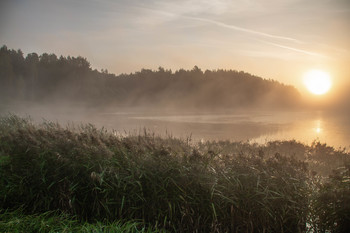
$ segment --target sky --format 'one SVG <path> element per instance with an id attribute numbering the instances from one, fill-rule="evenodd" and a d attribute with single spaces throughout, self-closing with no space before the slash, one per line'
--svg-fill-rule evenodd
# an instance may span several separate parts
<path id="1" fill-rule="evenodd" d="M 107 69 L 111 73 L 119 74 L 135 72 L 144 68 L 156 70 L 160 66 L 174 71 L 182 68 L 191 69 L 196 65 L 203 70 L 224 69 L 242 70 L 267 79 L 272 79 L 295 86 L 303 92 L 302 78 L 304 73 L 311 69 L 320 69 L 330 73 L 334 84 L 334 91 L 350 83 L 350 1 L 346 0 L 187 0 L 80 0 L 0 0 L 0 46 L 5 45 L 9 48 L 22 50 L 25 54 L 33 52 L 40 54 L 45 52 L 66 56 L 82 56 L 88 59 L 94 69 Z"/>

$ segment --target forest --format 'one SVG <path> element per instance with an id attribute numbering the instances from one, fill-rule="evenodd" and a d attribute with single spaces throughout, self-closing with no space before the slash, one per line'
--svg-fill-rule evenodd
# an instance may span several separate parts
<path id="1" fill-rule="evenodd" d="M 97 106 L 122 106 L 165 108 L 184 109 L 203 109 L 207 110 L 248 108 L 289 109 L 301 105 L 301 96 L 296 88 L 270 79 L 264 79 L 242 71 L 230 70 L 202 70 L 196 66 L 191 70 L 178 69 L 174 72 L 159 66 L 158 70 L 144 69 L 135 73 L 115 75 L 104 69 L 100 71 L 92 68 L 88 60 L 80 56 L 76 57 L 67 57 L 44 53 L 40 55 L 31 52 L 25 56 L 21 50 L 15 50 L 2 46 L 0 50 L 0 97 L 8 103 L 12 101 L 25 101 L 31 103 L 48 103 L 79 104 L 92 107 Z"/>

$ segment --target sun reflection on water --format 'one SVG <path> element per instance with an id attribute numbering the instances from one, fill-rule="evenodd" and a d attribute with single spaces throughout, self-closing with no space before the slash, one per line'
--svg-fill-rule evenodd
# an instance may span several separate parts
<path id="1" fill-rule="evenodd" d="M 314 125 L 316 126 L 312 129 L 318 134 L 321 134 L 323 130 L 322 126 L 322 122 L 319 118 L 319 120 L 316 120 Z"/>

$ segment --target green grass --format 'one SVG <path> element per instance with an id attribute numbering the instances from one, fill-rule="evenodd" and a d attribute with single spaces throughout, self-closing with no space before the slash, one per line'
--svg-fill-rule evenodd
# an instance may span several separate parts
<path id="1" fill-rule="evenodd" d="M 14 211 L 0 211 L 0 232 L 27 232 L 25 233 L 34 232 L 47 232 L 78 233 L 94 233 L 98 232 L 105 233 L 133 233 L 162 232 L 158 230 L 153 230 L 150 228 L 147 229 L 137 222 L 126 222 L 124 223 L 117 221 L 111 223 L 97 222 L 93 223 L 81 222 L 75 218 L 59 212 L 55 211 L 46 212 L 41 214 L 24 214 L 22 210 L 19 209 Z"/>
<path id="2" fill-rule="evenodd" d="M 3 216 L 10 212 L 11 219 L 1 221 L 2 227 L 12 227 L 11 223 L 18 220 L 24 226 L 37 221 L 33 226 L 37 230 L 44 226 L 43 231 L 76 232 L 83 231 L 87 225 L 88 232 L 108 232 L 110 228 L 129 227 L 131 232 L 149 229 L 161 229 L 174 232 L 304 232 L 311 229 L 317 232 L 333 231 L 340 232 L 349 228 L 346 224 L 349 218 L 349 205 L 347 195 L 350 188 L 349 179 L 349 154 L 342 150 L 338 150 L 316 142 L 309 146 L 293 141 L 275 141 L 263 145 L 223 141 L 192 144 L 187 140 L 182 140 L 171 137 L 165 138 L 158 137 L 145 131 L 143 135 L 116 136 L 113 132 L 87 125 L 63 127 L 56 123 L 48 122 L 36 125 L 26 118 L 20 118 L 14 115 L 8 115 L 0 118 L 0 207 Z M 55 218 L 64 219 L 60 225 L 45 229 Z M 344 169 L 334 177 L 332 169 Z M 11 228 L 4 228 L 4 231 L 12 231 Z M 340 192 L 336 195 L 332 194 L 335 190 Z M 335 203 L 342 203 L 338 208 Z"/>

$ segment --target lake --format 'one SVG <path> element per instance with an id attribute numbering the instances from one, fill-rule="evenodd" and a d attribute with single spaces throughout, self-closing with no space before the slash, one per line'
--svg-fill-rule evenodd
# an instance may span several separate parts
<path id="1" fill-rule="evenodd" d="M 346 116 L 333 116 L 325 114 L 321 112 L 280 112 L 272 114 L 259 112 L 255 112 L 236 114 L 183 114 L 179 115 L 173 114 L 145 114 L 125 112 L 110 112 L 108 113 L 101 113 L 94 116 L 94 122 L 98 122 L 98 126 L 102 126 L 115 129 L 121 132 L 139 133 L 146 129 L 160 135 L 172 135 L 177 137 L 186 138 L 191 137 L 194 141 L 203 140 L 221 140 L 244 141 L 263 143 L 273 140 L 296 140 L 310 145 L 314 140 L 336 147 L 343 147 L 350 148 L 350 119 Z"/>
<path id="2" fill-rule="evenodd" d="M 68 122 L 77 124 L 84 123 L 91 123 L 99 127 L 103 127 L 117 130 L 120 134 L 131 133 L 137 134 L 146 130 L 162 136 L 170 135 L 186 139 L 190 138 L 195 141 L 206 140 L 220 140 L 243 141 L 262 143 L 273 140 L 296 140 L 310 145 L 315 140 L 327 144 L 336 148 L 342 147 L 350 148 L 350 118 L 346 115 L 332 115 L 321 112 L 258 112 L 222 113 L 218 114 L 206 113 L 189 113 L 163 112 L 135 109 L 120 109 L 117 111 L 108 111 L 82 110 L 72 109 L 69 111 L 56 108 L 53 110 L 48 111 L 46 107 L 28 108 L 27 109 L 22 107 L 20 111 L 12 109 L 8 109 L 2 113 L 11 112 L 24 116 L 29 114 L 35 121 L 40 122 L 44 119 L 57 121 L 63 124 Z"/>

